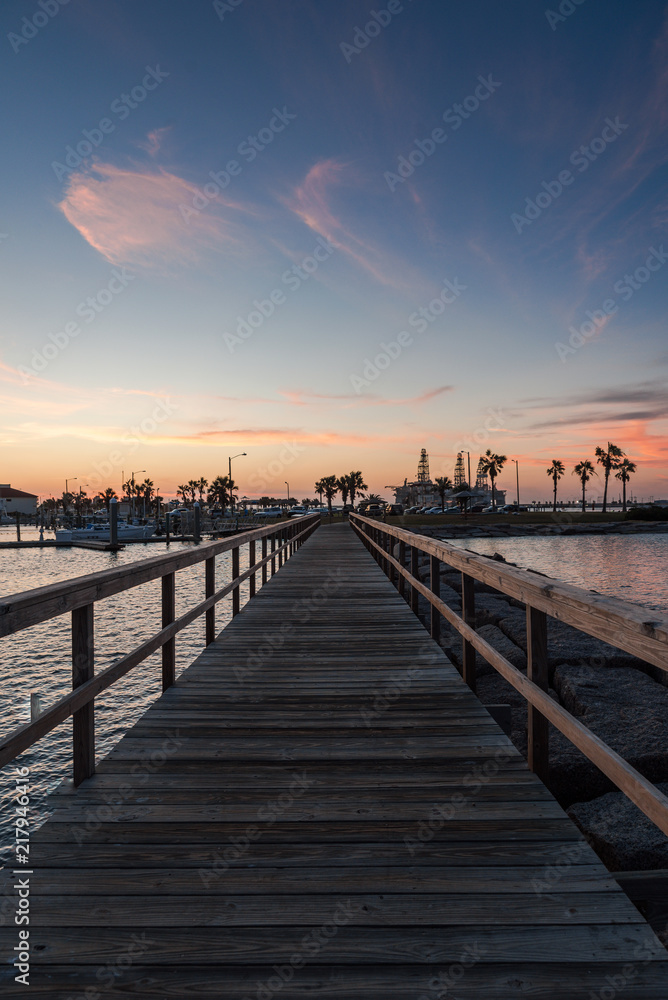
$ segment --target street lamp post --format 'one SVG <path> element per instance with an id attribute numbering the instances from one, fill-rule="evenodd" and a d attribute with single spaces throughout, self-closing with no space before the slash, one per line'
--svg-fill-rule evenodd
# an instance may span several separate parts
<path id="1" fill-rule="evenodd" d="M 468 478 L 468 489 L 472 491 L 471 478 L 470 453 L 470 452 L 466 452 L 467 456 Z"/>
<path id="2" fill-rule="evenodd" d="M 68 487 L 69 481 L 78 481 L 78 477 L 68 477 L 70 478 L 66 478 L 65 483 L 66 481 L 66 487 L 65 494 L 69 496 L 69 489 Z M 64 508 L 63 513 L 66 514 L 65 505 Z"/>
<path id="3" fill-rule="evenodd" d="M 228 457 L 228 475 L 230 487 L 230 504 L 232 512 L 234 512 L 234 502 L 232 494 L 232 472 L 231 465 L 231 461 L 237 457 L 244 457 L 248 453 L 240 453 L 234 456 Z"/>
<path id="4" fill-rule="evenodd" d="M 288 509 L 290 506 L 290 502 L 289 504 L 290 498 L 290 489 L 288 481 L 284 481 L 287 488 L 287 505 Z"/>
<path id="5" fill-rule="evenodd" d="M 136 470 L 131 472 L 131 487 L 132 491 L 131 502 L 131 518 L 134 523 L 135 511 L 135 475 L 141 473 L 145 473 L 147 470 Z"/>
<path id="6" fill-rule="evenodd" d="M 519 483 L 519 470 L 518 472 L 519 467 L 518 460 L 511 459 L 516 465 L 516 477 L 517 499 L 517 506 L 519 507 L 520 502 Z"/>

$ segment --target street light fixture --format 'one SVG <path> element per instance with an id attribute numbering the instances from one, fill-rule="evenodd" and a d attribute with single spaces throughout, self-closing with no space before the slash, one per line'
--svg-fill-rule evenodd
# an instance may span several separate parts
<path id="1" fill-rule="evenodd" d="M 520 502 L 519 485 L 519 467 L 518 460 L 512 459 L 510 460 L 516 464 L 516 475 L 517 497 L 517 506 L 519 507 Z"/>
<path id="2" fill-rule="evenodd" d="M 240 453 L 234 456 L 228 457 L 228 475 L 230 486 L 230 504 L 232 512 L 234 512 L 234 501 L 232 495 L 232 487 L 231 489 L 232 478 L 231 461 L 237 457 L 244 457 L 248 453 Z"/>
<path id="3" fill-rule="evenodd" d="M 66 478 L 65 483 L 66 481 L 66 486 L 65 495 L 69 495 L 69 492 L 68 485 L 70 481 L 78 481 L 78 477 L 68 477 L 70 478 Z M 65 503 L 63 506 L 63 514 L 66 515 Z"/>
<path id="4" fill-rule="evenodd" d="M 285 484 L 287 488 L 287 506 L 289 509 L 290 503 L 290 489 L 288 481 L 284 481 Z"/>
<path id="5" fill-rule="evenodd" d="M 141 473 L 146 473 L 146 470 L 136 470 L 131 472 L 132 495 L 131 498 L 131 518 L 134 523 L 135 511 L 135 475 Z"/>

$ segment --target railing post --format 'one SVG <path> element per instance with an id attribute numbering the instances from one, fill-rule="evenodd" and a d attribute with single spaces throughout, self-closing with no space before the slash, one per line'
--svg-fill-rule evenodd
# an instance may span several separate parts
<path id="1" fill-rule="evenodd" d="M 271 576 L 275 575 L 276 569 L 276 558 L 274 554 L 276 547 L 276 536 L 274 533 L 271 537 L 271 552 L 272 556 L 271 561 Z"/>
<path id="2" fill-rule="evenodd" d="M 205 560 L 205 597 L 208 598 L 214 595 L 215 591 L 215 556 Z M 214 642 L 215 636 L 215 606 L 206 611 L 205 620 L 205 642 L 207 646 Z"/>
<path id="3" fill-rule="evenodd" d="M 431 591 L 435 596 L 440 597 L 440 561 L 437 556 L 430 555 L 430 587 Z M 430 605 L 430 633 L 433 640 L 438 641 L 440 637 L 440 630 L 441 616 L 439 611 L 434 605 Z"/>
<path id="4" fill-rule="evenodd" d="M 263 560 L 267 557 L 267 538 L 268 537 L 264 536 L 261 541 L 261 556 Z M 262 585 L 266 584 L 268 576 L 268 563 L 263 563 L 261 574 Z"/>
<path id="5" fill-rule="evenodd" d="M 411 575 L 417 579 L 419 579 L 419 554 L 416 545 L 411 545 L 411 564 L 410 569 Z M 418 605 L 419 591 L 413 586 L 411 586 L 411 609 L 416 616 L 418 613 Z"/>
<path id="6" fill-rule="evenodd" d="M 175 573 L 167 573 L 162 578 L 162 627 L 164 628 L 174 622 L 175 618 Z M 162 686 L 163 692 L 175 683 L 175 636 L 162 646 Z"/>
<path id="7" fill-rule="evenodd" d="M 277 539 L 278 557 L 278 568 L 280 569 L 283 564 L 283 553 L 281 550 L 281 546 L 284 540 L 284 530 L 282 526 L 278 531 Z"/>
<path id="8" fill-rule="evenodd" d="M 72 611 L 72 685 L 74 689 L 94 677 L 94 604 L 89 604 Z M 73 782 L 76 787 L 85 779 L 92 776 L 95 770 L 94 701 L 92 700 L 73 713 Z"/>
<path id="9" fill-rule="evenodd" d="M 239 614 L 240 608 L 240 589 L 238 584 L 232 591 L 232 613 L 233 617 Z M 239 546 L 232 549 L 232 579 L 235 580 L 239 575 Z"/>
<path id="10" fill-rule="evenodd" d="M 547 622 L 546 613 L 527 605 L 527 677 L 544 691 L 548 691 Z M 528 703 L 528 763 L 530 768 L 545 784 L 549 781 L 549 725 L 547 719 L 533 706 Z"/>
<path id="11" fill-rule="evenodd" d="M 406 544 L 404 541 L 400 541 L 399 546 L 399 562 L 402 568 L 405 568 L 406 558 Z M 398 587 L 398 591 L 400 596 L 405 600 L 405 577 L 399 572 Z"/>
<path id="12" fill-rule="evenodd" d="M 461 577 L 462 583 L 462 618 L 471 628 L 475 628 L 475 614 L 474 579 L 462 571 Z M 476 690 L 476 649 L 468 640 L 463 639 L 462 646 L 462 677 L 474 694 Z"/>
<path id="13" fill-rule="evenodd" d="M 254 598 L 256 591 L 256 575 L 254 571 L 249 578 L 249 598 Z M 251 567 L 255 564 L 256 556 L 256 549 L 255 542 L 251 541 L 249 544 L 249 567 Z"/>
<path id="14" fill-rule="evenodd" d="M 194 508 L 194 520 L 193 535 L 195 544 L 199 544 L 201 540 L 201 514 L 199 502 L 195 502 L 193 506 Z"/>

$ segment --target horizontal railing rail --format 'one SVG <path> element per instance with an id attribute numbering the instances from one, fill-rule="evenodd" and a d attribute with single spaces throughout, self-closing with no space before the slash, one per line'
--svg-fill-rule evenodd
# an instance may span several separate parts
<path id="1" fill-rule="evenodd" d="M 320 515 L 309 515 L 299 519 L 261 528 L 227 539 L 203 543 L 191 549 L 155 557 L 7 597 L 0 604 L 0 636 L 8 636 L 66 613 L 72 613 L 72 654 L 73 690 L 40 713 L 38 718 L 17 728 L 0 741 L 0 767 L 5 765 L 71 716 L 73 720 L 73 774 L 75 786 L 94 773 L 94 698 L 159 649 L 162 649 L 162 686 L 164 691 L 175 682 L 175 636 L 200 616 L 205 616 L 205 646 L 215 639 L 215 604 L 231 594 L 233 617 L 240 612 L 240 585 L 249 580 L 249 600 L 256 596 L 256 576 L 261 573 L 261 585 L 274 574 L 321 523 Z M 162 628 L 156 634 L 96 676 L 94 672 L 94 606 L 97 601 L 158 579 L 162 579 Z M 205 599 L 180 617 L 175 618 L 175 580 L 177 571 L 205 562 Z M 222 588 L 215 590 L 215 557 L 227 552 L 232 554 L 232 580 Z M 239 548 L 247 543 L 249 568 L 242 573 L 239 568 Z M 261 544 L 261 558 L 256 561 L 256 544 Z"/>
<path id="2" fill-rule="evenodd" d="M 528 711 L 528 765 L 546 784 L 549 777 L 549 721 L 565 736 L 665 833 L 668 834 L 668 798 L 609 746 L 548 694 L 547 615 L 559 620 L 668 671 L 668 618 L 621 600 L 610 598 L 528 571 L 509 566 L 449 544 L 358 515 L 350 515 L 351 525 L 392 581 L 417 614 L 419 594 L 431 604 L 430 631 L 434 640 L 440 637 L 440 617 L 444 618 L 462 635 L 462 676 L 471 689 L 476 690 L 476 651 L 526 699 Z M 527 623 L 527 676 L 475 631 L 474 581 L 481 582 L 526 605 Z M 462 615 L 457 614 L 440 597 L 440 565 L 442 561 L 462 573 Z M 430 556 L 429 586 L 419 580 L 418 553 Z"/>

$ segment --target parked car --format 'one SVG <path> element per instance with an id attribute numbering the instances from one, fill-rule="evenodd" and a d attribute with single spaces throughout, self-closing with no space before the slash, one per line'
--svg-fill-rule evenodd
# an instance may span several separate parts
<path id="1" fill-rule="evenodd" d="M 383 515 L 384 509 L 381 505 L 377 504 L 370 504 L 365 507 L 363 512 L 364 516 L 370 517 Z"/>
<path id="2" fill-rule="evenodd" d="M 257 511 L 255 516 L 261 518 L 277 518 L 283 515 L 283 509 L 279 507 L 269 507 Z"/>
<path id="3" fill-rule="evenodd" d="M 288 517 L 292 517 L 305 516 L 308 512 L 307 508 L 302 506 L 293 506 L 288 512 Z"/>
<path id="4" fill-rule="evenodd" d="M 403 516 L 404 512 L 403 505 L 399 504 L 388 504 L 385 509 L 385 514 L 392 516 Z"/>
<path id="5" fill-rule="evenodd" d="M 417 506 L 412 506 L 403 511 L 405 515 L 409 515 L 417 513 L 419 511 L 419 507 Z"/>

